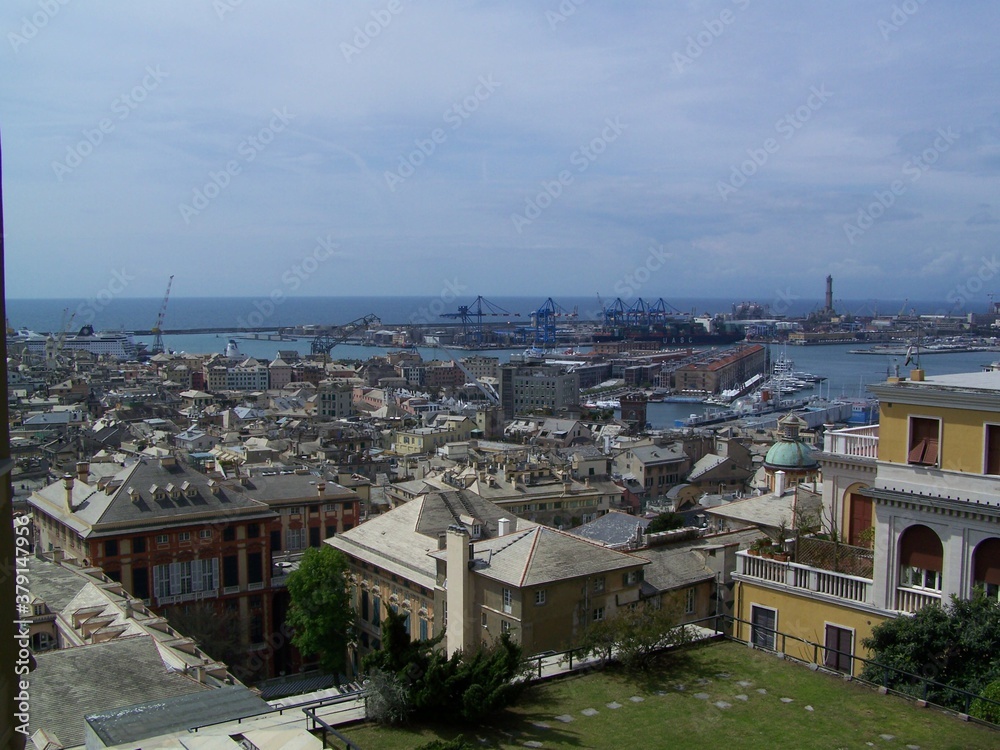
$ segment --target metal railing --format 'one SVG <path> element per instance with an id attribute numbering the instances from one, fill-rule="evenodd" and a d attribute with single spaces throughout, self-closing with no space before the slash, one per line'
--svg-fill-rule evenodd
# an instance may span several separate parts
<path id="1" fill-rule="evenodd" d="M 856 681 L 885 690 L 899 696 L 915 700 L 921 700 L 942 710 L 959 712 L 968 717 L 973 702 L 977 700 L 1000 708 L 1000 702 L 984 697 L 979 694 L 936 681 L 925 676 L 912 673 L 848 652 L 837 649 L 735 617 L 724 616 L 733 625 L 748 626 L 749 638 L 742 638 L 736 635 L 736 627 L 725 637 L 730 640 L 764 650 L 779 653 L 792 660 L 815 665 L 837 673 L 849 675 Z M 800 654 L 811 655 L 811 659 L 798 657 L 788 652 L 789 642 L 805 647 L 798 650 Z M 939 694 L 955 698 L 948 705 L 934 701 Z M 855 663 L 860 663 L 868 677 L 854 675 Z M 761 645 L 761 635 L 770 638 L 771 646 Z M 976 719 L 992 727 L 999 726 L 985 720 Z M 913 687 L 915 690 L 904 690 L 899 687 Z M 839 668 L 840 663 L 849 665 L 845 668 Z M 875 674 L 881 679 L 871 679 Z"/>
<path id="2" fill-rule="evenodd" d="M 328 735 L 332 735 L 338 742 L 343 743 L 344 750 L 362 750 L 362 748 L 340 733 L 333 727 L 316 715 L 315 709 L 311 708 L 304 708 L 303 711 L 309 719 L 309 731 L 314 733 L 318 731 L 322 732 L 322 740 L 324 748 L 328 746 Z"/>

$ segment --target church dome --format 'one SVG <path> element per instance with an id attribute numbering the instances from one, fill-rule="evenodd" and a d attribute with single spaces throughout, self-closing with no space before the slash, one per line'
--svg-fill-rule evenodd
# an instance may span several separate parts
<path id="1" fill-rule="evenodd" d="M 777 423 L 782 432 L 778 440 L 768 451 L 764 460 L 765 467 L 772 470 L 795 471 L 811 470 L 817 468 L 818 463 L 813 450 L 810 446 L 799 438 L 799 430 L 807 425 L 804 420 L 790 412 Z"/>

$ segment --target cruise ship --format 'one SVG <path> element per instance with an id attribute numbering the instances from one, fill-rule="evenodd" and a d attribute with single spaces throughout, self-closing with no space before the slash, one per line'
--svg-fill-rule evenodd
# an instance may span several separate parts
<path id="1" fill-rule="evenodd" d="M 98 356 L 107 355 L 121 360 L 136 359 L 140 352 L 140 345 L 133 338 L 131 334 L 123 331 L 105 331 L 95 332 L 91 325 L 84 325 L 77 334 L 67 335 L 62 342 L 61 352 L 86 351 Z M 55 353 L 57 342 L 53 334 L 45 335 L 26 329 L 22 329 L 9 339 L 9 343 L 23 343 L 29 352 L 45 356 Z"/>

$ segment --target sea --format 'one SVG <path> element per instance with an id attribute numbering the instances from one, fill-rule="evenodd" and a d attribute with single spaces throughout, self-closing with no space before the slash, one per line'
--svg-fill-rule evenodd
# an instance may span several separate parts
<path id="1" fill-rule="evenodd" d="M 164 334 L 164 343 L 171 351 L 195 353 L 221 353 L 232 338 L 243 354 L 264 359 L 274 358 L 279 350 L 295 350 L 304 355 L 310 351 L 310 338 L 289 341 L 248 340 L 246 328 L 263 326 L 340 325 L 369 314 L 377 315 L 385 326 L 450 322 L 440 314 L 456 312 L 459 305 L 474 307 L 475 298 L 457 300 L 438 297 L 317 297 L 285 298 L 277 304 L 269 298 L 170 298 L 163 330 L 232 327 L 232 332 L 215 334 Z M 7 318 L 11 326 L 45 332 L 60 330 L 73 312 L 72 329 L 88 323 L 98 330 L 147 330 L 152 327 L 163 299 L 114 298 L 103 304 L 94 300 L 38 299 L 6 299 Z M 908 368 L 900 356 L 852 354 L 857 345 L 771 346 L 771 360 L 783 355 L 794 362 L 795 369 L 823 376 L 827 379 L 795 396 L 864 397 L 867 384 L 883 381 L 899 367 L 905 372 Z M 1000 352 L 981 351 L 922 355 L 921 365 L 928 375 L 978 371 L 1000 357 Z M 528 325 L 532 315 L 546 300 L 524 297 L 496 297 L 483 304 L 483 310 L 494 309 L 483 321 Z M 675 421 L 705 410 L 701 404 L 649 403 L 647 417 L 654 429 L 672 427 Z M 598 320 L 601 309 L 597 297 L 555 299 L 558 308 L 583 320 Z M 671 303 L 679 311 L 703 313 L 730 312 L 734 301 L 708 298 L 682 298 Z M 342 344 L 331 351 L 332 358 L 359 361 L 389 351 L 384 348 Z M 838 303 L 838 309 L 876 309 L 898 311 L 903 300 L 859 300 Z M 788 316 L 804 315 L 822 306 L 819 302 L 799 301 L 789 304 Z M 521 350 L 461 351 L 462 357 L 479 353 L 506 361 Z M 938 302 L 907 302 L 917 313 L 938 311 Z M 448 359 L 448 355 L 438 348 L 419 348 L 424 359 Z M 137 336 L 136 340 L 151 344 L 151 337 Z"/>

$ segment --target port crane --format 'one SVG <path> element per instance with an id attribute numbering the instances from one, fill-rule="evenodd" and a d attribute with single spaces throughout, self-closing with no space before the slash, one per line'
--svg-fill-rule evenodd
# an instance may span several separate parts
<path id="1" fill-rule="evenodd" d="M 151 330 L 154 337 L 152 345 L 150 349 L 150 354 L 156 355 L 164 352 L 165 348 L 162 336 L 162 326 L 165 318 L 169 297 L 174 276 L 170 275 L 165 294 L 154 325 Z"/>
<path id="2" fill-rule="evenodd" d="M 331 350 L 337 345 L 342 343 L 357 332 L 373 325 L 380 325 L 381 321 L 375 314 L 369 314 L 350 322 L 331 331 L 318 334 L 311 343 L 311 353 L 316 354 L 322 354 L 329 356 Z"/>
<path id="3" fill-rule="evenodd" d="M 447 313 L 442 313 L 441 317 L 460 320 L 462 327 L 463 340 L 468 344 L 470 337 L 477 344 L 482 344 L 484 340 L 483 317 L 508 317 L 512 314 L 478 295 L 471 305 L 459 306 L 457 312 Z"/>
<path id="4" fill-rule="evenodd" d="M 534 346 L 550 346 L 556 344 L 556 318 L 562 317 L 575 318 L 578 314 L 566 310 L 553 301 L 550 296 L 537 310 L 532 313 L 532 319 L 534 330 Z"/>

